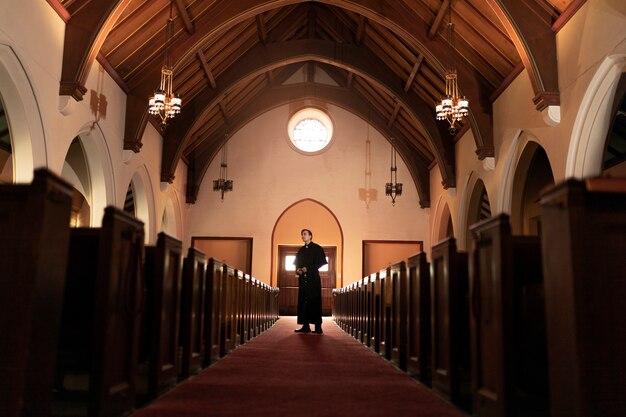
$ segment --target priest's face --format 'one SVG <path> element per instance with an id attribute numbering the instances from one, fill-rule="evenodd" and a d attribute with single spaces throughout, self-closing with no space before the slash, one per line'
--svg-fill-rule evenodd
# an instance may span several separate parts
<path id="1" fill-rule="evenodd" d="M 304 230 L 301 234 L 302 239 L 305 244 L 309 244 L 311 241 L 312 237 L 309 231 L 308 230 Z"/>

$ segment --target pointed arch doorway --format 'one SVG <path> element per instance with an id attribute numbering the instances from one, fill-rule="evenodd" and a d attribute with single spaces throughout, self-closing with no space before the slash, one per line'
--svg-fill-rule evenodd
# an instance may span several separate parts
<path id="1" fill-rule="evenodd" d="M 313 233 L 313 241 L 323 247 L 328 260 L 328 269 L 320 272 L 322 283 L 322 307 L 324 315 L 330 315 L 332 304 L 332 288 L 342 287 L 343 253 L 343 233 L 340 225 L 335 216 L 329 208 L 317 201 L 310 199 L 305 199 L 297 202 L 288 207 L 278 218 L 272 234 L 272 285 L 280 287 L 279 298 L 280 315 L 291 315 L 296 314 L 297 302 L 297 280 L 295 276 L 295 272 L 291 270 L 292 258 L 302 244 L 300 232 L 303 228 L 310 229 Z"/>

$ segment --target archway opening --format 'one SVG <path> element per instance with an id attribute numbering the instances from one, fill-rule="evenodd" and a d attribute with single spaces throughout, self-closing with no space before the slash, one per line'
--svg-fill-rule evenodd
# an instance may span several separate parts
<path id="1" fill-rule="evenodd" d="M 475 184 L 469 203 L 467 215 L 467 228 L 465 238 L 466 236 L 466 244 L 465 248 L 470 249 L 472 237 L 469 229 L 473 224 L 491 217 L 491 208 L 489 198 L 483 181 L 479 179 Z"/>
<path id="2" fill-rule="evenodd" d="M 541 236 L 541 209 L 539 202 L 542 190 L 549 186 L 554 185 L 554 178 L 548 157 L 544 149 L 535 142 L 529 142 L 523 151 L 517 166 L 513 187 L 513 203 L 511 209 L 511 225 L 514 234 L 518 235 Z"/>
<path id="3" fill-rule="evenodd" d="M 281 288 L 279 295 L 281 304 L 285 307 L 286 311 L 291 311 L 297 304 L 297 282 L 294 272 L 290 270 L 293 261 L 289 262 L 290 256 L 293 256 L 302 245 L 300 231 L 305 228 L 313 231 L 313 241 L 324 248 L 329 263 L 328 269 L 320 273 L 322 281 L 322 307 L 324 314 L 330 314 L 332 302 L 332 288 L 343 287 L 343 233 L 340 225 L 333 213 L 325 205 L 310 199 L 306 199 L 295 203 L 286 209 L 278 218 L 272 234 L 272 274 L 271 283 Z"/>
<path id="4" fill-rule="evenodd" d="M 80 140 L 77 136 L 72 142 L 66 155 L 62 171 L 62 177 L 70 183 L 74 188 L 74 195 L 72 201 L 72 208 L 70 224 L 74 227 L 89 227 L 91 224 L 93 201 L 92 200 L 92 191 L 91 178 L 86 156 Z"/>
<path id="5" fill-rule="evenodd" d="M 9 184 L 14 182 L 13 175 L 13 168 L 14 164 L 10 130 L 9 127 L 8 120 L 1 96 L 0 97 L 0 184 Z"/>

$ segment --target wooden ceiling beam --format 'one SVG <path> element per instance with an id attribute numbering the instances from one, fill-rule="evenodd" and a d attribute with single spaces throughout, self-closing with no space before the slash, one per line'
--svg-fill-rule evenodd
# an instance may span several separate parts
<path id="1" fill-rule="evenodd" d="M 404 91 L 407 92 L 411 89 L 412 84 L 415 79 L 416 76 L 422 63 L 424 58 L 424 54 L 420 54 L 409 75 L 404 87 Z"/>
<path id="2" fill-rule="evenodd" d="M 367 21 L 367 20 L 364 16 L 360 15 L 357 29 L 355 37 L 355 41 L 356 45 L 360 45 L 362 44 L 365 33 L 365 28 Z"/>
<path id="3" fill-rule="evenodd" d="M 85 86 L 89 71 L 108 34 L 131 0 L 92 0 L 88 7 L 84 7 L 77 10 L 66 23 L 61 76 L 59 94 L 70 96 L 80 102 L 87 90 Z"/>
<path id="4" fill-rule="evenodd" d="M 541 111 L 550 106 L 560 106 L 560 95 L 558 81 L 558 72 L 556 42 L 556 35 L 552 28 L 546 12 L 538 6 L 532 7 L 530 2 L 521 2 L 517 0 L 486 0 L 502 23 L 520 55 L 530 79 L 535 95 L 533 99 L 537 110 Z"/>
<path id="5" fill-rule="evenodd" d="M 440 28 L 441 24 L 450 4 L 450 0 L 443 0 L 443 1 L 438 11 L 434 21 L 429 30 L 428 35 L 428 39 L 433 40 Z"/>
<path id="6" fill-rule="evenodd" d="M 328 41 L 307 39 L 280 43 L 274 43 L 264 46 L 258 45 L 239 58 L 237 66 L 220 77 L 217 89 L 198 94 L 169 125 L 165 133 L 162 156 L 162 179 L 166 180 L 171 179 L 189 136 L 203 120 L 203 114 L 215 105 L 223 95 L 240 83 L 254 78 L 272 69 L 299 62 L 316 61 L 323 62 L 355 73 L 398 101 L 425 134 L 432 148 L 445 184 L 449 187 L 455 187 L 454 162 L 454 148 L 449 137 L 444 137 L 433 117 L 431 107 L 414 95 L 404 92 L 397 82 L 396 78 L 386 70 L 385 64 L 376 56 L 364 49 L 353 45 L 341 44 Z M 342 59 L 337 61 L 337 53 L 340 49 Z"/>
<path id="7" fill-rule="evenodd" d="M 263 14 L 258 14 L 255 18 L 258 32 L 259 36 L 259 40 L 260 40 L 262 44 L 267 44 L 268 40 L 267 28 L 264 19 Z"/>
<path id="8" fill-rule="evenodd" d="M 182 0 L 175 0 L 175 4 L 177 8 L 178 14 L 188 34 L 192 34 L 196 31 L 190 17 L 184 4 Z"/>
<path id="9" fill-rule="evenodd" d="M 209 68 L 204 54 L 202 50 L 201 49 L 197 51 L 197 55 L 203 69 L 210 85 L 212 89 L 215 89 L 217 86 L 216 82 L 211 70 Z"/>
<path id="10" fill-rule="evenodd" d="M 400 103 L 396 102 L 395 103 L 394 108 L 391 114 L 387 123 L 387 127 L 389 127 L 393 126 L 395 122 L 401 107 Z"/>

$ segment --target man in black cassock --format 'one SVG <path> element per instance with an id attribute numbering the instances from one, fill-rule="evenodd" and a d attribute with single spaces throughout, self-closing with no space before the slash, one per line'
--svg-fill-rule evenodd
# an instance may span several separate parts
<path id="1" fill-rule="evenodd" d="M 294 263 L 299 280 L 297 316 L 297 323 L 303 326 L 299 329 L 295 330 L 296 333 L 311 333 L 310 324 L 316 325 L 313 333 L 322 334 L 322 307 L 321 284 L 319 272 L 319 268 L 327 263 L 325 254 L 322 247 L 312 242 L 312 232 L 307 229 L 302 229 L 301 236 L 305 246 L 301 247 L 296 255 Z"/>

